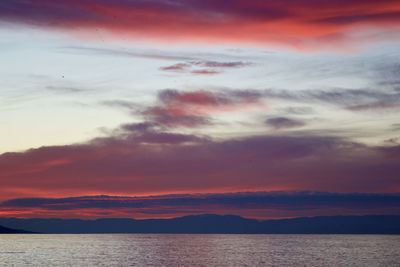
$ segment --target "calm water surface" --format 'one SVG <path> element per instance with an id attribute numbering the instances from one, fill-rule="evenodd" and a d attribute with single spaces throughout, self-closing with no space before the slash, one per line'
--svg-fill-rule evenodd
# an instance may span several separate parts
<path id="1" fill-rule="evenodd" d="M 400 266 L 400 236 L 370 235 L 215 235 L 133 234 L 43 235 L 39 234 L 31 235 L 19 234 L 13 235 L 0 235 L 0 266 L 7 266 Z"/>

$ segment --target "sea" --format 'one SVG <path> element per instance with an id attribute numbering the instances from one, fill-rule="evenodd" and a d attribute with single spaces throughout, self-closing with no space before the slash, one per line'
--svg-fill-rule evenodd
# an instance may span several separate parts
<path id="1" fill-rule="evenodd" d="M 396 235 L 281 235 L 256 234 L 252 235 L 220 234 L 2 234 L 0 238 L 0 266 L 400 266 L 400 236 Z"/>

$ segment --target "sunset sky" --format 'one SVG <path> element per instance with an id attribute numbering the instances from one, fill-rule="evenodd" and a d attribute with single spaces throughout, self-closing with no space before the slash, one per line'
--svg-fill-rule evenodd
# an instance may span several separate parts
<path id="1" fill-rule="evenodd" d="M 400 214 L 400 2 L 396 0 L 290 0 L 223 0 L 1 0 L 0 9 L 0 217 L 23 217 L 99 218 L 104 217 L 163 218 L 206 213 L 233 214 L 256 218 L 280 218 L 325 215 Z"/>

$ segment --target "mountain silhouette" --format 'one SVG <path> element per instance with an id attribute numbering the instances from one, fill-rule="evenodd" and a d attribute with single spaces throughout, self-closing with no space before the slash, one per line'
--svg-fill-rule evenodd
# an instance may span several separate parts
<path id="1" fill-rule="evenodd" d="M 127 218 L 107 218 L 92 220 L 70 219 L 32 219 L 0 218 L 0 224 L 11 228 L 20 229 L 24 229 L 28 231 L 44 233 L 182 233 L 217 234 L 400 234 L 400 215 L 377 215 L 355 216 L 333 216 L 305 217 L 289 219 L 267 220 L 262 221 L 253 219 L 249 219 L 233 215 L 225 215 L 206 214 L 202 215 L 193 215 L 169 219 L 149 219 L 139 220 Z"/>

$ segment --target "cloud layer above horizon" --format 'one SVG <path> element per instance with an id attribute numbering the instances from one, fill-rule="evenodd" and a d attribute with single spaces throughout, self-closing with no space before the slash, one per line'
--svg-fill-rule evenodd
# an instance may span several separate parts
<path id="1" fill-rule="evenodd" d="M 266 192 L 255 192 L 224 193 L 214 194 L 184 194 L 131 197 L 101 195 L 64 198 L 31 198 L 13 199 L 0 203 L 0 215 L 2 213 L 21 218 L 29 218 L 33 216 L 67 218 L 84 217 L 82 218 L 112 217 L 155 218 L 169 218 L 188 214 L 216 213 L 223 214 L 234 214 L 261 219 L 274 218 L 284 218 L 298 216 L 326 216 L 338 214 L 346 215 L 385 214 L 399 213 L 400 198 L 399 194 L 332 193 L 303 191 L 303 192 L 284 191 Z"/>
<path id="2" fill-rule="evenodd" d="M 107 217 L 114 216 L 165 217 L 195 213 L 231 213 L 250 217 L 265 218 L 349 214 L 399 214 L 400 170 L 400 48 L 400 4 L 395 0 L 373 1 L 350 0 L 322 1 L 311 0 L 275 1 L 116 0 L 50 1 L 5 0 L 0 3 L 0 47 L 5 64 L 0 65 L 0 204 L 0 216 L 41 217 Z"/>

